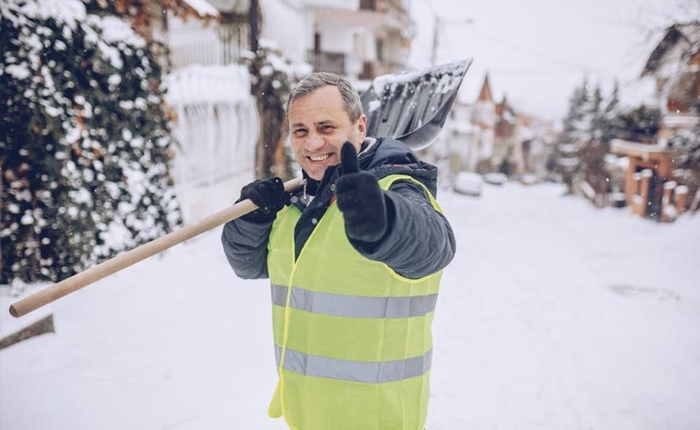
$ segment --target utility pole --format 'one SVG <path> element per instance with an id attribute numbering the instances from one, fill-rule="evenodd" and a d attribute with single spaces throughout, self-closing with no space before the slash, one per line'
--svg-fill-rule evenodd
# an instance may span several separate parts
<path id="1" fill-rule="evenodd" d="M 442 27 L 448 24 L 472 24 L 473 20 L 470 18 L 462 18 L 448 19 L 435 15 L 433 25 L 433 34 L 431 56 L 431 65 L 435 67 L 437 60 L 437 55 L 439 47 L 439 32 Z"/>
<path id="2" fill-rule="evenodd" d="M 440 18 L 439 16 L 435 15 L 434 19 L 433 28 L 432 50 L 431 51 L 431 67 L 436 65 L 438 46 Z"/>
<path id="3" fill-rule="evenodd" d="M 258 8 L 259 0 L 250 0 L 249 12 L 249 16 L 250 38 L 250 49 L 253 53 L 257 52 L 259 45 L 259 41 L 258 37 L 259 33 L 258 24 L 259 19 L 258 12 Z"/>

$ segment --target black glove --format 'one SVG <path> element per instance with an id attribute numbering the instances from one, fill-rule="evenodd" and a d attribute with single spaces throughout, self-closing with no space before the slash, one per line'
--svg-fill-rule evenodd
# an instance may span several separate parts
<path id="1" fill-rule="evenodd" d="M 348 238 L 368 243 L 376 242 L 383 237 L 387 229 L 387 212 L 384 194 L 380 188 L 376 178 L 372 174 L 365 172 L 360 172 L 356 150 L 351 143 L 346 142 L 341 149 L 342 175 L 336 181 L 336 194 L 337 204 L 344 217 L 346 234 Z"/>
<path id="2" fill-rule="evenodd" d="M 259 179 L 243 187 L 238 202 L 245 199 L 249 199 L 258 206 L 258 209 L 241 217 L 243 220 L 259 223 L 270 222 L 275 219 L 277 212 L 290 202 L 291 193 L 284 190 L 284 185 L 282 179 L 277 177 L 266 179 Z"/>

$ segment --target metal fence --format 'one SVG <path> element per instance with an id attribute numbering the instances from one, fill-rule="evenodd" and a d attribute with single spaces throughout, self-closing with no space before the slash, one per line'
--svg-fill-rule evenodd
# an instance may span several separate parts
<path id="1" fill-rule="evenodd" d="M 249 93 L 248 71 L 243 66 L 204 66 L 192 65 L 171 73 L 166 79 L 168 87 L 168 102 L 177 115 L 174 134 L 179 143 L 174 162 L 173 175 L 186 222 L 193 221 L 232 202 L 240 187 L 240 183 L 252 175 L 254 156 L 254 148 L 258 132 L 258 117 L 254 99 Z"/>

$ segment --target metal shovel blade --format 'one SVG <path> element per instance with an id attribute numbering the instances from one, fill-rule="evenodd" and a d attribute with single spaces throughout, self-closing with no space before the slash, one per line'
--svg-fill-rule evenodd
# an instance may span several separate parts
<path id="1" fill-rule="evenodd" d="M 432 144 L 440 132 L 448 116 L 463 79 L 472 61 L 472 59 L 461 61 L 414 71 L 383 75 L 374 79 L 369 89 L 360 96 L 364 112 L 367 116 L 367 135 L 374 137 L 391 137 L 401 141 L 414 150 L 422 149 Z"/>

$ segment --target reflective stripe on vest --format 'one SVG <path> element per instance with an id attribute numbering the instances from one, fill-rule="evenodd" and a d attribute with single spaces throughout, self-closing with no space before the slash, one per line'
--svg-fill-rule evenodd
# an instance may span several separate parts
<path id="1" fill-rule="evenodd" d="M 292 295 L 289 306 L 292 308 L 308 312 L 342 317 L 359 318 L 407 318 L 426 315 L 436 309 L 437 293 L 419 296 L 401 297 L 378 297 L 356 296 L 311 291 L 297 287 L 291 287 Z M 272 284 L 272 303 L 278 306 L 286 307 L 288 287 Z"/>
<path id="2" fill-rule="evenodd" d="M 285 352 L 284 369 L 293 372 L 307 376 L 311 376 L 363 383 L 383 383 L 407 379 L 423 375 L 431 367 L 432 357 L 432 349 L 421 356 L 406 359 L 380 362 L 365 362 L 344 360 L 306 354 L 287 348 Z M 276 364 L 280 366 L 282 348 L 275 344 Z"/>

